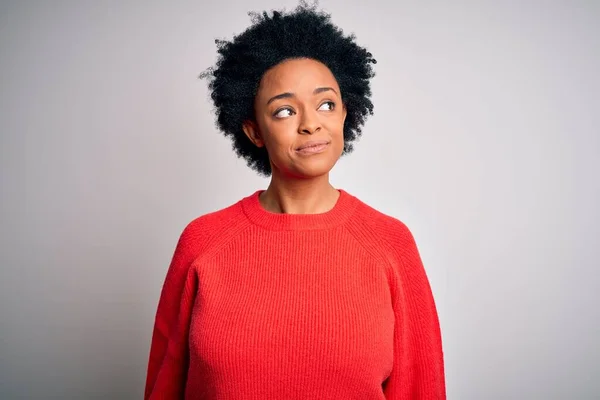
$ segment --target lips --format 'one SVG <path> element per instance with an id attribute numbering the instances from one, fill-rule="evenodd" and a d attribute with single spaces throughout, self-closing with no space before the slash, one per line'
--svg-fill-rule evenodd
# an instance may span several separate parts
<path id="1" fill-rule="evenodd" d="M 314 141 L 309 141 L 305 143 L 296 149 L 296 150 L 300 151 L 301 150 L 306 150 L 311 148 L 315 148 L 323 146 L 329 144 L 329 142 L 325 140 L 312 140 Z"/>

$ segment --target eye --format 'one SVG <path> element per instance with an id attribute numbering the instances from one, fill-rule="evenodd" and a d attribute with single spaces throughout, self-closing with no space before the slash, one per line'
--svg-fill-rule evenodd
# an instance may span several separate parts
<path id="1" fill-rule="evenodd" d="M 273 115 L 277 118 L 285 118 L 295 114 L 293 110 L 289 108 L 280 108 L 282 109 L 278 109 Z"/>
<path id="2" fill-rule="evenodd" d="M 327 101 L 323 103 L 322 103 L 318 110 L 327 111 L 333 111 L 335 108 L 335 103 L 331 101 Z"/>

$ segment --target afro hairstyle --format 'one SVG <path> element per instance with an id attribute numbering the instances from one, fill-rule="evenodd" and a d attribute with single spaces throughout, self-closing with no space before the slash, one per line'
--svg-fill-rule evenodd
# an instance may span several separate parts
<path id="1" fill-rule="evenodd" d="M 207 78 L 209 90 L 215 109 L 217 128 L 232 140 L 232 147 L 239 157 L 245 159 L 248 166 L 266 178 L 272 174 L 267 148 L 255 146 L 243 132 L 243 121 L 255 121 L 254 101 L 261 80 L 266 71 L 285 60 L 303 58 L 315 59 L 328 67 L 337 81 L 341 91 L 342 100 L 347 112 L 343 130 L 344 144 L 342 155 L 349 153 L 353 150 L 352 142 L 359 138 L 367 116 L 373 114 L 373 105 L 371 98 L 370 79 L 375 75 L 371 65 L 377 63 L 371 53 L 356 44 L 354 34 L 344 35 L 343 31 L 332 23 L 329 14 L 316 10 L 316 5 L 310 6 L 303 2 L 292 12 L 277 11 L 258 13 L 250 12 L 252 25 L 230 41 L 217 39 L 218 57 L 216 64 L 201 74 L 199 78 Z"/>

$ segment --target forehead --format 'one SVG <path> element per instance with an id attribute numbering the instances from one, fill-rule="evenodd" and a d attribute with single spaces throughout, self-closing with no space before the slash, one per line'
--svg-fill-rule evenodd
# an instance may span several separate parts
<path id="1" fill-rule="evenodd" d="M 259 88 L 259 96 L 261 92 L 268 92 L 268 94 L 273 94 L 273 92 L 297 92 L 308 91 L 312 92 L 315 88 L 327 86 L 332 87 L 339 91 L 339 87 L 335 78 L 327 66 L 317 61 L 309 59 L 295 59 L 285 61 L 273 67 L 266 72 L 261 81 Z"/>

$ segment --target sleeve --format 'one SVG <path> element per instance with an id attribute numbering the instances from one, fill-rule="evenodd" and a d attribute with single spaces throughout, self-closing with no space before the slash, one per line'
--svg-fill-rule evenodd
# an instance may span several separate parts
<path id="1" fill-rule="evenodd" d="M 402 225 L 401 233 L 394 235 L 394 259 L 392 271 L 392 295 L 395 318 L 394 337 L 394 365 L 390 375 L 383 385 L 385 398 L 392 400 L 435 400 L 446 399 L 444 362 L 440 327 L 436 307 L 430 286 L 413 236 L 406 226 Z"/>
<path id="2" fill-rule="evenodd" d="M 198 284 L 196 272 L 191 266 L 199 253 L 200 238 L 195 233 L 190 224 L 183 232 L 179 239 L 163 285 L 156 313 L 149 357 L 144 400 L 159 399 L 166 400 L 183 398 L 189 361 L 188 342 L 189 326 Z"/>

